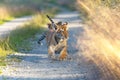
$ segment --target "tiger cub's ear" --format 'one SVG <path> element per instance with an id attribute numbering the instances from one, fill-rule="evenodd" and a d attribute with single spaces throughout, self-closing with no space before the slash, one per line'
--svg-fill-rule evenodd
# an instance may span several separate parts
<path id="1" fill-rule="evenodd" d="M 67 26 L 68 24 L 68 22 L 65 22 L 63 25 Z"/>
<path id="2" fill-rule="evenodd" d="M 68 23 L 69 22 L 65 22 L 63 25 L 64 30 L 68 30 L 68 25 L 67 27 Z"/>

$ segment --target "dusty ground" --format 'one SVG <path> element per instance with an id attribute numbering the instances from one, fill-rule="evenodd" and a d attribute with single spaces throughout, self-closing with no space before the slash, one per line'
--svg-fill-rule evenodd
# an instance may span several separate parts
<path id="1" fill-rule="evenodd" d="M 9 56 L 8 59 L 9 60 L 9 57 L 16 57 L 20 59 L 20 62 L 19 60 L 15 60 L 9 61 L 9 64 L 6 68 L 3 68 L 3 72 L 1 76 L 0 74 L 0 80 L 36 80 L 97 80 L 97 78 L 90 77 L 94 74 L 91 74 L 90 76 L 90 72 L 93 68 L 94 69 L 94 65 L 88 65 L 85 63 L 85 59 L 80 54 L 78 49 L 77 48 L 77 36 L 82 36 L 84 31 L 83 29 L 83 25 L 81 24 L 81 20 L 79 17 L 79 13 L 77 12 L 64 12 L 59 14 L 54 18 L 55 23 L 56 22 L 59 21 L 68 22 L 69 32 L 68 49 L 69 55 L 71 58 L 71 60 L 61 61 L 54 61 L 50 59 L 48 59 L 47 48 L 45 41 L 45 39 L 42 43 L 44 44 L 42 45 L 41 46 L 37 44 L 37 40 L 38 40 L 40 36 L 38 33 L 35 38 L 30 40 L 33 48 L 31 51 L 27 52 L 22 52 L 21 50 L 21 53 L 17 53 L 14 55 Z M 78 52 L 81 59 L 79 59 L 79 64 L 77 61 Z M 92 68 L 90 68 L 91 66 Z"/>

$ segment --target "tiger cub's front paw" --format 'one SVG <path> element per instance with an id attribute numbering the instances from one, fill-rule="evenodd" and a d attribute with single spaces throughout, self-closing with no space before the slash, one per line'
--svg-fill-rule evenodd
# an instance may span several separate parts
<path id="1" fill-rule="evenodd" d="M 60 61 L 68 59 L 67 58 L 67 54 L 63 54 L 65 55 L 60 55 L 59 58 Z"/>

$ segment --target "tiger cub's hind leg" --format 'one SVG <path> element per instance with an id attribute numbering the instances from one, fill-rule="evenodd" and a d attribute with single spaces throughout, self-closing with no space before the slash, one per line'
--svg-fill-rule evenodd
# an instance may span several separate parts
<path id="1" fill-rule="evenodd" d="M 48 57 L 53 58 L 51 59 L 55 59 L 55 51 L 53 46 L 49 46 L 48 51 Z"/>
<path id="2" fill-rule="evenodd" d="M 68 55 L 67 51 L 67 47 L 64 47 L 60 53 L 59 60 L 66 60 Z"/>

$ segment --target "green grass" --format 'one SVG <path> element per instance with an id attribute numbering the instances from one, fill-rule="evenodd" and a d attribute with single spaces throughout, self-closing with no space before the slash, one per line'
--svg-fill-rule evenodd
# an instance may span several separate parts
<path id="1" fill-rule="evenodd" d="M 4 22 L 8 22 L 14 19 L 14 17 L 7 17 L 6 19 L 0 20 L 0 25 L 6 23 Z"/>
<path id="2" fill-rule="evenodd" d="M 41 33 L 44 29 L 42 26 L 48 22 L 48 21 L 45 15 L 43 14 L 38 14 L 36 15 L 35 15 L 31 21 L 27 24 L 26 24 L 22 27 L 15 29 L 17 30 L 12 31 L 9 37 L 9 40 L 10 48 L 15 51 L 19 51 L 19 49 L 26 50 L 30 50 L 30 41 L 29 43 L 27 39 L 32 38 L 34 38 L 34 35 L 37 33 Z"/>
<path id="3" fill-rule="evenodd" d="M 6 66 L 5 59 L 5 57 L 0 57 L 0 66 Z"/>
<path id="4" fill-rule="evenodd" d="M 4 23 L 4 21 L 0 20 L 0 25 Z"/>
<path id="5" fill-rule="evenodd" d="M 41 32 L 42 30 L 43 29 L 37 26 L 32 27 L 34 26 L 32 25 L 26 25 L 26 26 L 19 28 L 18 28 L 14 31 L 13 31 L 9 37 L 9 41 L 10 47 L 12 50 L 17 51 L 20 49 L 25 50 L 30 50 L 30 45 L 29 47 L 30 44 L 31 43 L 26 40 L 30 38 L 31 38 L 35 37 L 34 36 L 37 32 Z"/>

